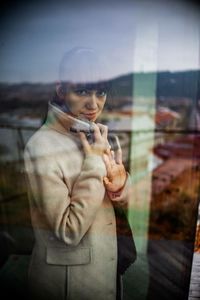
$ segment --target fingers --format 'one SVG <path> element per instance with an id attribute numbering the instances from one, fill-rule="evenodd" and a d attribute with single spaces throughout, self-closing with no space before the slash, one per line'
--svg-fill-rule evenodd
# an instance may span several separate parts
<path id="1" fill-rule="evenodd" d="M 90 153 L 91 151 L 91 147 L 86 137 L 85 133 L 81 132 L 77 133 L 79 134 L 80 139 L 82 143 L 83 149 L 85 153 Z"/>
<path id="2" fill-rule="evenodd" d="M 108 156 L 109 155 L 103 154 L 103 160 L 105 164 L 106 168 L 108 174 L 110 174 L 111 170 L 111 165 L 110 160 Z"/>
<path id="3" fill-rule="evenodd" d="M 111 190 L 112 188 L 112 182 L 109 181 L 108 177 L 104 177 L 103 180 L 107 190 Z"/>
<path id="4" fill-rule="evenodd" d="M 94 122 L 93 126 L 94 130 L 94 138 L 96 142 L 100 142 L 102 138 L 102 136 L 99 128 Z"/>
<path id="5" fill-rule="evenodd" d="M 113 168 L 116 164 L 121 165 L 122 163 L 122 151 L 119 142 L 118 137 L 115 142 L 117 143 L 117 149 L 114 153 L 114 151 L 110 149 L 110 146 L 107 139 L 108 135 L 108 127 L 104 125 L 100 124 L 97 124 L 93 123 L 94 133 L 94 143 L 90 144 L 87 139 L 86 135 L 82 132 L 79 132 L 80 139 L 82 143 L 84 152 L 88 154 L 91 153 L 95 153 L 101 155 L 103 155 L 103 159 L 106 166 L 107 172 L 110 173 Z"/>
<path id="6" fill-rule="evenodd" d="M 111 150 L 107 150 L 106 152 L 110 160 L 111 165 L 112 164 L 116 163 L 118 164 L 122 164 L 122 153 L 121 146 L 119 149 L 114 152 L 113 150 L 109 151 Z"/>
<path id="7" fill-rule="evenodd" d="M 110 149 L 110 146 L 107 139 L 108 130 L 107 126 L 105 126 L 101 124 L 94 124 L 94 143 L 101 145 L 102 148 L 104 152 L 105 152 Z"/>
<path id="8" fill-rule="evenodd" d="M 110 163 L 108 164 L 112 167 L 116 164 L 115 159 L 115 155 L 114 151 L 113 151 L 109 149 L 108 148 L 105 152 L 106 160 Z"/>
<path id="9" fill-rule="evenodd" d="M 108 141 L 108 127 L 102 124 L 98 123 L 97 126 L 99 127 L 101 135 L 102 135 L 102 137 L 104 140 L 106 148 L 110 149 L 111 147 Z"/>
<path id="10" fill-rule="evenodd" d="M 116 151 L 115 156 L 115 160 L 117 164 L 122 164 L 122 152 L 121 147 Z"/>
<path id="11" fill-rule="evenodd" d="M 107 139 L 108 133 L 108 127 L 102 124 L 98 123 L 97 125 L 100 130 L 101 133 L 103 138 Z"/>
<path id="12" fill-rule="evenodd" d="M 109 177 L 104 177 L 103 180 L 106 186 L 107 185 L 110 183 L 110 182 L 108 178 Z"/>
<path id="13" fill-rule="evenodd" d="M 115 161 L 115 153 L 112 149 L 110 152 L 111 153 L 110 158 L 111 163 L 113 166 L 116 162 Z"/>
<path id="14" fill-rule="evenodd" d="M 122 164 L 122 151 L 119 140 L 117 136 L 115 136 L 116 149 L 115 154 L 115 160 L 117 164 Z"/>

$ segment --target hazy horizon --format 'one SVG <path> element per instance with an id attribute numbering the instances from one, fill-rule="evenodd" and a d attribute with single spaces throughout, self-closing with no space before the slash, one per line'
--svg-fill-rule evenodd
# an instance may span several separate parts
<path id="1" fill-rule="evenodd" d="M 163 73 L 168 73 L 173 74 L 178 73 L 195 72 L 200 72 L 200 68 L 196 69 L 178 70 L 170 71 L 172 70 L 149 71 L 145 72 L 131 72 L 117 75 L 107 79 L 108 81 L 113 80 L 115 80 L 119 78 L 132 75 L 145 74 Z M 45 81 L 36 81 L 38 80 L 29 81 L 23 80 L 25 81 L 1 81 L 0 79 L 0 84 L 4 85 L 5 84 L 11 85 L 26 84 L 57 84 L 55 83 L 59 80 Z"/>

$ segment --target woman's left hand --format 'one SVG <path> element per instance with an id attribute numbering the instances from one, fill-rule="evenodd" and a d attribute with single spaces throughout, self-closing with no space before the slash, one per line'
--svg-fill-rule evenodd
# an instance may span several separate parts
<path id="1" fill-rule="evenodd" d="M 103 156 L 104 161 L 107 171 L 107 175 L 104 179 L 104 184 L 106 188 L 107 191 L 112 192 L 117 192 L 123 188 L 125 184 L 127 176 L 124 166 L 122 162 L 122 152 L 121 148 L 118 148 L 115 153 L 111 149 L 107 149 Z"/>

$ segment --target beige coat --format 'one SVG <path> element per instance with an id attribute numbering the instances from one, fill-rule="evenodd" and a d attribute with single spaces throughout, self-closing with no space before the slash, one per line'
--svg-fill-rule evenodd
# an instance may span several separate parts
<path id="1" fill-rule="evenodd" d="M 66 113 L 58 114 L 52 105 L 48 113 L 47 121 L 32 137 L 27 144 L 24 152 L 25 166 L 28 182 L 32 222 L 35 235 L 35 244 L 30 265 L 29 278 L 31 296 L 36 299 L 99 300 L 116 300 L 116 294 L 117 243 L 116 238 L 116 224 L 112 201 L 107 197 L 103 183 L 103 177 L 107 174 L 102 158 L 96 155 L 89 155 L 84 157 L 78 137 L 73 133 L 69 132 L 70 120 L 68 122 Z M 118 200 L 121 205 L 127 201 L 127 189 L 125 188 Z"/>

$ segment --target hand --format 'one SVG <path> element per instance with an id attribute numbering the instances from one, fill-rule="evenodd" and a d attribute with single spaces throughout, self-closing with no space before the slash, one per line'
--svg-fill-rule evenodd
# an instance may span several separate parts
<path id="1" fill-rule="evenodd" d="M 112 192 L 116 192 L 123 188 L 125 184 L 126 178 L 127 177 L 126 172 L 124 166 L 122 162 L 122 152 L 120 147 L 116 152 L 116 155 L 114 152 L 109 149 L 107 149 L 105 154 L 103 156 L 104 162 L 106 166 L 107 172 L 107 177 L 104 177 L 104 184 L 106 188 L 107 191 Z"/>
<path id="2" fill-rule="evenodd" d="M 86 155 L 91 154 L 95 154 L 101 156 L 105 153 L 109 146 L 107 139 L 107 136 L 108 130 L 107 126 L 100 124 L 95 124 L 94 122 L 93 126 L 94 130 L 94 141 L 91 145 L 88 141 L 85 134 L 83 132 L 79 132 L 80 139 L 82 143 L 84 152 Z"/>

